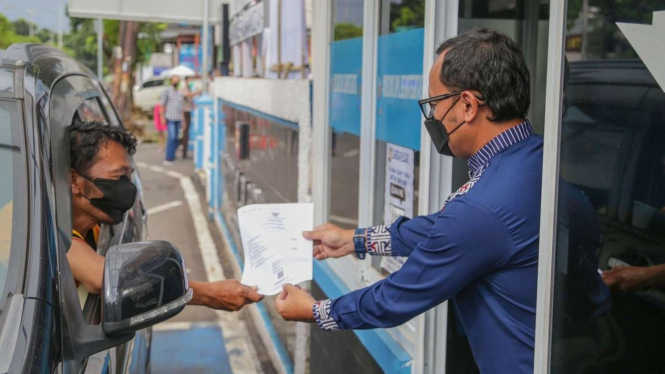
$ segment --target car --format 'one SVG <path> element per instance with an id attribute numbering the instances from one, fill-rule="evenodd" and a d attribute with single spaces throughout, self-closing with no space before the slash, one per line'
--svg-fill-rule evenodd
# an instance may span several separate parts
<path id="1" fill-rule="evenodd" d="M 152 116 L 154 107 L 158 104 L 161 99 L 162 92 L 169 86 L 169 77 L 161 76 L 147 79 L 139 85 L 134 87 L 133 98 L 133 105 L 150 116 Z M 201 89 L 202 85 L 201 77 L 193 77 L 192 82 L 194 86 L 194 91 Z"/>
<path id="2" fill-rule="evenodd" d="M 72 240 L 69 139 L 66 131 L 75 116 L 83 120 L 94 119 L 106 121 L 110 127 L 123 125 L 101 83 L 89 69 L 59 50 L 38 44 L 15 44 L 0 53 L 0 373 L 150 373 L 151 326 L 179 313 L 192 296 L 180 251 L 168 242 L 146 242 L 146 217 L 140 177 L 136 171 L 132 177 L 139 191 L 134 205 L 117 226 L 102 225 L 96 250 L 106 258 L 101 296 L 85 295 L 80 299 L 66 256 Z"/>
<path id="3" fill-rule="evenodd" d="M 135 86 L 133 94 L 133 105 L 149 115 L 152 115 L 154 106 L 160 101 L 163 92 L 168 86 L 168 79 L 164 77 L 155 77 L 146 80 L 139 85 Z"/>

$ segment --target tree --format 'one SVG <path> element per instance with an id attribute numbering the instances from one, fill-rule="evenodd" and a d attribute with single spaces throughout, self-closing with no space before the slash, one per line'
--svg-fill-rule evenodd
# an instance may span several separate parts
<path id="1" fill-rule="evenodd" d="M 0 49 L 5 49 L 11 45 L 17 43 L 38 43 L 39 39 L 38 38 L 19 35 L 16 34 L 14 27 L 10 21 L 6 17 L 0 13 Z"/>
<path id="2" fill-rule="evenodd" d="M 95 20 L 91 19 L 74 18 L 70 18 L 71 31 L 65 38 L 64 44 L 70 50 L 73 57 L 80 61 L 90 69 L 96 72 L 97 64 L 97 40 Z M 131 62 L 132 71 L 138 64 L 146 62 L 151 53 L 159 51 L 161 45 L 160 32 L 166 28 L 166 24 L 160 23 L 139 23 L 137 38 L 138 36 L 136 58 Z M 120 30 L 120 21 L 114 20 L 103 20 L 103 59 L 106 63 L 103 67 L 103 72 L 105 75 L 111 72 L 110 68 L 113 63 L 113 47 L 121 45 Z"/>
<path id="3" fill-rule="evenodd" d="M 14 28 L 17 35 L 29 36 L 30 34 L 30 24 L 27 20 L 23 18 L 19 18 L 18 20 L 12 22 Z"/>
<path id="4" fill-rule="evenodd" d="M 42 43 L 46 43 L 50 41 L 53 34 L 52 30 L 47 29 L 43 28 L 35 32 L 34 36 L 38 38 Z"/>
<path id="5" fill-rule="evenodd" d="M 96 35 L 94 27 L 94 20 L 90 19 L 70 18 L 70 32 L 65 36 L 63 41 L 66 49 L 70 54 L 73 57 L 93 71 L 95 71 L 97 63 L 96 50 Z"/>
<path id="6" fill-rule="evenodd" d="M 130 125 L 133 79 L 133 72 L 138 64 L 146 62 L 152 53 L 159 51 L 161 47 L 160 32 L 166 28 L 166 24 L 160 23 L 142 23 L 130 21 L 103 20 L 103 59 L 106 63 L 102 68 L 103 74 L 112 74 L 114 78 L 111 93 L 112 98 L 121 117 L 126 124 Z M 97 38 L 95 21 L 91 19 L 70 18 L 71 32 L 65 39 L 65 46 L 71 50 L 71 55 L 92 70 L 97 71 Z M 121 59 L 116 59 L 113 52 L 115 47 L 121 47 L 122 55 Z"/>

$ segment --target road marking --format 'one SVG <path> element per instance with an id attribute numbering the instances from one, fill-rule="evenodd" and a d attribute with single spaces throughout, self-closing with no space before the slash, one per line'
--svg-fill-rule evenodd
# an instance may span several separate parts
<path id="1" fill-rule="evenodd" d="M 147 163 L 141 162 L 136 162 L 136 165 L 142 168 L 148 168 L 151 166 Z"/>
<path id="2" fill-rule="evenodd" d="M 160 331 L 181 330 L 187 330 L 191 328 L 192 328 L 193 323 L 191 322 L 164 322 L 153 326 L 153 330 L 156 331 Z"/>
<path id="3" fill-rule="evenodd" d="M 167 175 L 171 177 L 179 179 L 185 177 L 185 175 L 181 173 L 173 171 L 167 171 L 166 174 Z"/>
<path id="4" fill-rule="evenodd" d="M 156 166 L 150 166 L 149 169 L 156 172 L 160 172 L 161 173 L 165 171 L 163 168 Z"/>
<path id="5" fill-rule="evenodd" d="M 167 203 L 148 209 L 147 212 L 150 215 L 158 213 L 172 209 L 180 206 L 184 203 L 182 201 L 176 200 L 178 201 L 174 201 Z"/>
<path id="6" fill-rule="evenodd" d="M 272 342 L 272 337 L 265 326 L 261 312 L 256 304 L 252 304 L 243 309 L 248 311 L 257 328 L 258 333 L 264 342 Z M 230 262 L 234 273 L 237 277 L 241 276 L 242 270 L 232 251 L 232 247 L 226 232 L 223 227 L 223 223 L 219 222 L 219 219 L 225 219 L 217 216 L 215 219 L 218 229 L 219 228 L 225 247 L 232 258 Z M 279 374 L 288 374 L 279 353 L 274 345 L 266 343 L 266 347 L 271 360 L 276 369 Z"/>
<path id="7" fill-rule="evenodd" d="M 230 363 L 234 373 L 257 373 L 261 370 L 255 365 L 261 365 L 254 348 L 249 339 L 244 321 L 235 313 L 216 311 L 219 320 L 219 324 L 223 332 L 226 349 L 229 355 Z M 199 196 L 190 177 L 183 177 L 180 181 L 185 197 L 190 209 L 201 254 L 208 281 L 213 282 L 225 279 L 222 266 L 211 234 L 209 229 L 207 220 L 201 208 Z"/>

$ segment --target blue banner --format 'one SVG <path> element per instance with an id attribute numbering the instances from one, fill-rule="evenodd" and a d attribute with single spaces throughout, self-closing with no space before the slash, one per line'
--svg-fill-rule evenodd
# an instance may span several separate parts
<path id="1" fill-rule="evenodd" d="M 179 51 L 179 63 L 195 71 L 197 71 L 199 67 L 200 63 L 201 62 L 197 61 L 199 52 L 197 47 L 193 44 L 181 44 Z"/>
<path id="2" fill-rule="evenodd" d="M 378 56 L 377 71 L 378 77 L 376 139 L 399 145 L 416 150 L 420 150 L 420 141 L 422 118 L 417 102 L 422 96 L 423 55 L 424 47 L 424 30 L 422 28 L 388 35 L 380 36 L 378 42 Z"/>
<path id="3" fill-rule="evenodd" d="M 335 131 L 347 132 L 360 137 L 361 117 L 361 91 L 362 69 L 362 38 L 355 38 L 331 43 L 330 90 L 329 121 Z"/>

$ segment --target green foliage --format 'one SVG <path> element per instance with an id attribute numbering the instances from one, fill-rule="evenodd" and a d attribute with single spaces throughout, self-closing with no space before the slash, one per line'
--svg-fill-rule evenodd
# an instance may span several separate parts
<path id="1" fill-rule="evenodd" d="M 40 42 L 39 38 L 20 35 L 16 33 L 14 26 L 5 16 L 0 13 L 0 49 L 5 49 L 11 45 L 17 43 L 36 43 Z"/>
<path id="2" fill-rule="evenodd" d="M 334 28 L 334 40 L 336 41 L 354 38 L 361 37 L 363 32 L 362 28 L 352 23 L 337 23 Z"/>
<path id="3" fill-rule="evenodd" d="M 90 19 L 70 18 L 70 24 L 71 28 L 70 33 L 64 36 L 63 44 L 67 52 L 73 57 L 93 71 L 96 71 L 97 63 L 96 36 L 94 24 L 94 20 Z"/>
<path id="4" fill-rule="evenodd" d="M 23 18 L 19 18 L 18 20 L 12 22 L 14 28 L 17 35 L 29 36 L 30 32 L 30 24 L 27 20 Z"/>
<path id="5" fill-rule="evenodd" d="M 83 63 L 92 70 L 96 72 L 97 64 L 97 38 L 95 20 L 90 19 L 70 18 L 71 32 L 65 38 L 65 47 L 70 51 L 72 56 Z M 145 62 L 148 60 L 151 53 L 158 51 L 161 45 L 160 32 L 166 28 L 166 24 L 160 23 L 140 23 L 137 44 L 137 54 L 135 59 L 132 64 L 133 69 L 137 64 Z M 113 47 L 121 45 L 120 36 L 120 21 L 114 20 L 103 20 L 103 59 L 106 63 L 102 70 L 105 75 L 109 73 L 113 60 Z"/>
<path id="6" fill-rule="evenodd" d="M 32 24 L 24 18 L 20 18 L 17 20 L 12 22 L 16 35 L 22 36 L 26 36 L 26 37 L 30 35 L 30 30 L 31 26 L 33 27 L 34 35 L 37 39 L 34 39 L 34 42 L 45 43 L 51 40 L 52 31 L 48 29 L 40 28 L 35 24 L 30 25 Z"/>

